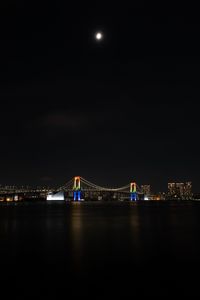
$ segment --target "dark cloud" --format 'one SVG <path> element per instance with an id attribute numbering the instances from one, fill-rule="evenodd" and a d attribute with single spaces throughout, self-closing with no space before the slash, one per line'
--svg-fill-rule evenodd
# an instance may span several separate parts
<path id="1" fill-rule="evenodd" d="M 84 114 L 72 112 L 56 111 L 58 112 L 52 112 L 46 115 L 39 121 L 39 125 L 48 131 L 55 130 L 60 131 L 64 131 L 73 133 L 81 131 L 87 126 L 88 126 L 89 121 L 87 117 Z"/>

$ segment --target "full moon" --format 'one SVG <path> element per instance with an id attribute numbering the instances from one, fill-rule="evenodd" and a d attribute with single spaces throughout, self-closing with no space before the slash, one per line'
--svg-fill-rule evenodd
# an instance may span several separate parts
<path id="1" fill-rule="evenodd" d="M 101 32 L 97 32 L 95 35 L 96 40 L 98 40 L 98 41 L 102 40 L 103 36 Z"/>

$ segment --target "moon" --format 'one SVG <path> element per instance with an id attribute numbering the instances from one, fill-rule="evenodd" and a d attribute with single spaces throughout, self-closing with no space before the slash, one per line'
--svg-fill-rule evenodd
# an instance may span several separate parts
<path id="1" fill-rule="evenodd" d="M 101 41 L 103 38 L 103 34 L 100 32 L 96 32 L 95 37 L 95 38 L 97 41 Z"/>

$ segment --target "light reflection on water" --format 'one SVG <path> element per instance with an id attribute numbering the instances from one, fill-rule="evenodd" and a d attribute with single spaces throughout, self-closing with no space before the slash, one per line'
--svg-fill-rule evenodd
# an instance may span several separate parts
<path id="1" fill-rule="evenodd" d="M 108 281 L 114 278 L 116 285 L 120 288 L 120 282 L 125 284 L 129 280 L 134 280 L 139 288 L 141 284 L 141 278 L 150 280 L 156 279 L 162 287 L 163 282 L 172 280 L 175 273 L 180 282 L 184 278 L 183 266 L 191 275 L 190 265 L 200 266 L 200 243 L 199 239 L 200 233 L 200 207 L 199 203 L 118 203 L 101 203 L 57 203 L 25 204 L 0 206 L 0 239 L 1 243 L 0 254 L 4 259 L 0 264 L 3 269 L 4 263 L 14 262 L 21 265 L 31 264 L 33 268 L 42 270 L 48 278 L 47 265 L 51 265 L 58 277 L 68 282 L 79 281 L 92 282 L 94 286 L 98 280 Z M 168 277 L 166 272 L 173 269 L 173 273 Z M 129 279 L 128 271 L 132 274 Z"/>

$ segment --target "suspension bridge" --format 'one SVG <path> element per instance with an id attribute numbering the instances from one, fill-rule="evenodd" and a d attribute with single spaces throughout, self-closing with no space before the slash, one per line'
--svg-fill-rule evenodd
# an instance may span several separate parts
<path id="1" fill-rule="evenodd" d="M 91 200 L 91 199 L 100 200 L 115 200 L 125 200 L 136 201 L 139 199 L 139 195 L 142 194 L 140 189 L 136 182 L 132 182 L 124 186 L 115 188 L 111 187 L 103 187 L 93 183 L 87 180 L 80 176 L 75 176 L 63 186 L 58 189 L 57 194 L 62 193 L 66 196 L 64 198 L 74 201 Z"/>

